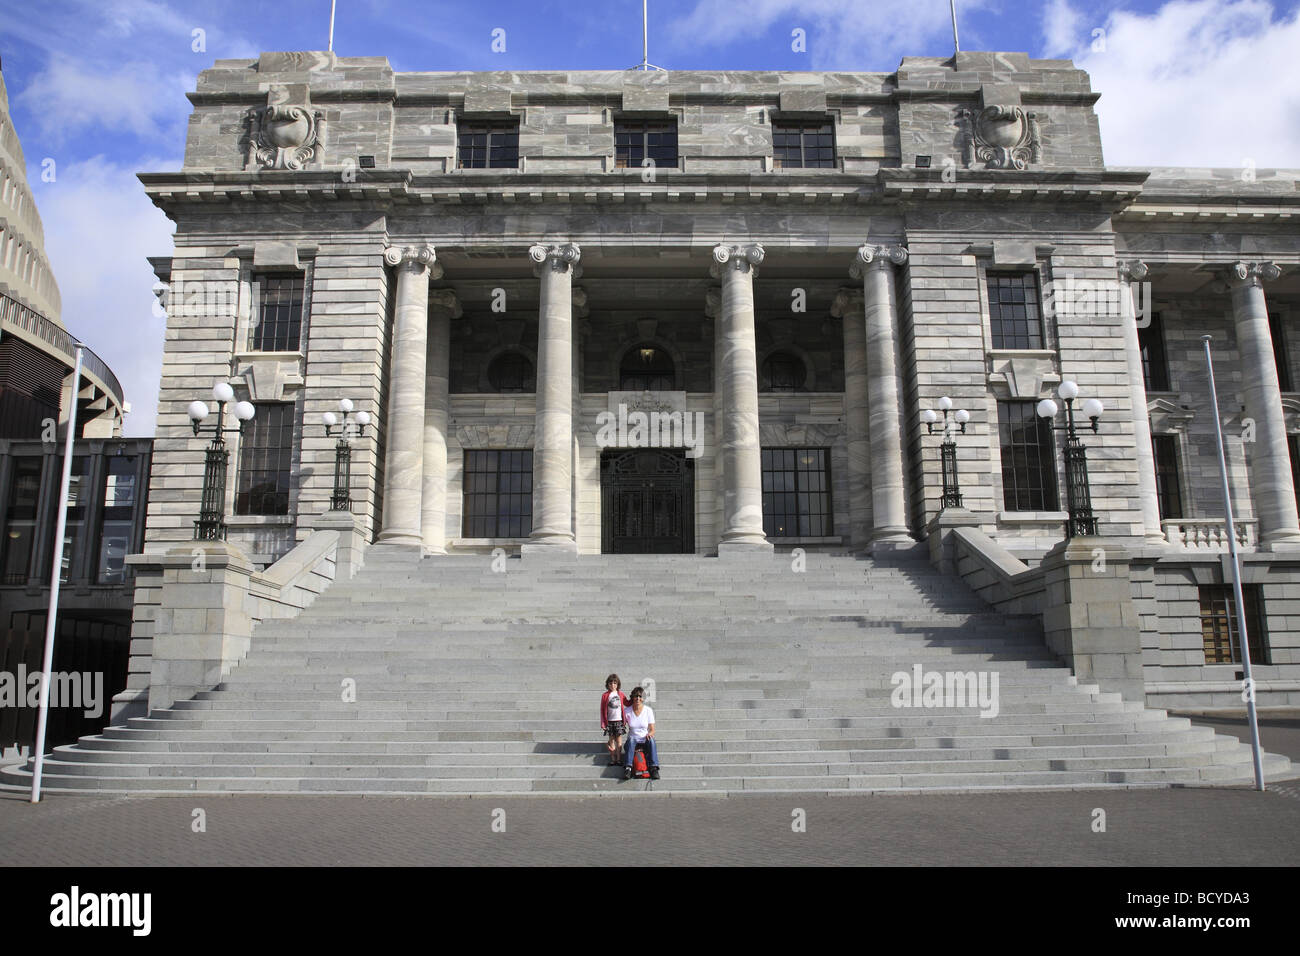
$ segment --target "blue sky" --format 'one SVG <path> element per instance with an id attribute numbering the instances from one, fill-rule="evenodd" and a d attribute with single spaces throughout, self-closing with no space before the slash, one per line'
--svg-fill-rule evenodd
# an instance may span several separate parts
<path id="1" fill-rule="evenodd" d="M 329 0 L 206 3 L 157 0 L 48 0 L 37 9 L 25 0 L 0 0 L 0 51 L 15 126 L 20 136 L 64 304 L 63 322 L 114 367 L 133 404 L 127 434 L 152 435 L 164 322 L 153 306 L 153 277 L 144 256 L 170 254 L 170 223 L 145 200 L 134 173 L 180 168 L 195 75 L 218 58 L 255 57 L 261 50 L 324 49 L 328 32 Z M 1300 0 L 1132 0 L 1116 3 L 1087 0 L 957 0 L 962 49 L 1028 51 L 1031 55 L 1071 58 L 1093 76 L 1107 162 L 1113 165 L 1300 167 Z M 642 53 L 640 0 L 339 0 L 334 48 L 341 55 L 385 55 L 397 70 L 621 69 L 639 62 Z M 672 69 L 847 70 L 892 71 L 904 55 L 947 56 L 952 48 L 948 0 L 650 0 L 650 62 Z M 806 31 L 807 52 L 792 50 L 791 31 Z M 505 30 L 505 52 L 491 50 L 494 29 Z M 42 162 L 54 159 L 55 181 L 42 181 Z"/>

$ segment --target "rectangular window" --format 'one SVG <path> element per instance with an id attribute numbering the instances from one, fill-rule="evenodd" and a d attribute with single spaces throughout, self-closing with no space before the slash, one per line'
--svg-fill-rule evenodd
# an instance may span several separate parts
<path id="1" fill-rule="evenodd" d="M 519 120 L 461 121 L 458 125 L 458 141 L 457 168 L 491 168 L 518 169 Z"/>
<path id="2" fill-rule="evenodd" d="M 1152 436 L 1152 442 L 1159 513 L 1162 520 L 1183 518 L 1177 436 Z"/>
<path id="3" fill-rule="evenodd" d="M 516 450 L 466 450 L 464 460 L 463 509 L 462 535 L 468 538 L 523 538 L 531 533 L 533 458 L 532 449 Z"/>
<path id="4" fill-rule="evenodd" d="M 301 329 L 304 301 L 304 276 L 300 273 L 290 274 L 261 274 L 252 276 L 257 292 L 257 309 L 250 335 L 249 349 L 253 351 L 298 351 L 301 347 Z"/>
<path id="5" fill-rule="evenodd" d="M 1287 437 L 1293 483 L 1293 489 L 1295 490 L 1298 510 L 1300 510 L 1300 435 L 1292 434 Z"/>
<path id="6" fill-rule="evenodd" d="M 1146 391 L 1165 392 L 1170 390 L 1168 367 L 1161 315 L 1157 312 L 1153 312 L 1148 326 L 1138 328 L 1138 335 L 1144 382 Z"/>
<path id="7" fill-rule="evenodd" d="M 25 584 L 29 575 L 33 549 L 42 470 L 42 457 L 16 457 L 14 461 L 8 499 L 6 533 L 0 540 L 0 579 L 5 584 Z"/>
<path id="8" fill-rule="evenodd" d="M 1230 584 L 1199 586 L 1200 614 L 1206 664 L 1223 663 L 1241 663 L 1241 658 L 1236 635 L 1237 623 L 1233 590 Z M 1258 585 L 1243 585 L 1248 642 L 1252 664 L 1268 664 L 1261 600 Z"/>
<path id="9" fill-rule="evenodd" d="M 126 555 L 131 553 L 137 485 L 136 457 L 132 456 L 116 456 L 108 458 L 103 499 L 103 513 L 97 574 L 99 583 L 121 583 L 127 579 Z"/>
<path id="10" fill-rule="evenodd" d="M 1011 273 L 986 273 L 993 347 L 997 349 L 1044 349 L 1044 339 L 1037 276 L 1033 271 Z"/>
<path id="11" fill-rule="evenodd" d="M 295 405 L 290 403 L 257 403 L 255 417 L 247 423 L 241 440 L 240 461 L 235 507 L 236 515 L 288 515 L 289 508 L 290 474 L 292 460 Z"/>
<path id="12" fill-rule="evenodd" d="M 89 456 L 74 456 L 70 477 L 60 578 L 61 583 L 68 583 L 71 569 L 83 567 L 80 560 L 86 541 L 86 518 L 91 494 L 90 479 L 93 460 Z M 57 515 L 52 515 L 49 533 L 52 553 L 54 549 Z M 62 456 L 53 461 L 60 477 L 62 469 Z"/>
<path id="13" fill-rule="evenodd" d="M 768 537 L 819 537 L 832 535 L 830 497 L 829 448 L 763 448 L 761 454 L 764 532 Z"/>
<path id="14" fill-rule="evenodd" d="M 656 168 L 676 168 L 678 163 L 676 119 L 661 120 L 615 120 L 615 164 L 617 168 L 640 169 L 647 158 L 652 159 Z"/>
<path id="15" fill-rule="evenodd" d="M 829 119 L 798 122 L 785 121 L 773 123 L 774 168 L 833 168 L 835 163 L 834 126 Z"/>
<path id="16" fill-rule="evenodd" d="M 1275 362 L 1277 368 L 1280 390 L 1284 392 L 1295 391 L 1294 378 L 1292 371 L 1288 349 L 1288 343 L 1283 324 L 1282 316 L 1278 314 L 1269 314 L 1269 323 L 1273 346 Z"/>
<path id="17" fill-rule="evenodd" d="M 1032 401 L 1000 401 L 998 405 L 998 413 L 1004 505 L 1007 511 L 1057 511 L 1058 505 L 1054 445 L 1050 422 L 1036 415 L 1036 403 Z"/>

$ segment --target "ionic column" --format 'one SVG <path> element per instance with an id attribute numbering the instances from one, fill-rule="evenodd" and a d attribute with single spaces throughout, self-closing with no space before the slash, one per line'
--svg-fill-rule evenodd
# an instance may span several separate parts
<path id="1" fill-rule="evenodd" d="M 422 535 L 424 551 L 436 554 L 446 554 L 446 483 L 447 457 L 446 436 L 448 416 L 450 321 L 463 315 L 462 309 L 454 290 L 438 289 L 429 294 L 427 368 L 423 438 Z"/>
<path id="2" fill-rule="evenodd" d="M 1137 259 L 1117 263 L 1118 275 L 1121 286 L 1119 298 L 1132 407 L 1131 413 L 1135 434 L 1139 500 L 1145 539 L 1150 544 L 1167 544 L 1160 520 L 1149 414 L 1142 365 L 1136 313 L 1131 284 L 1142 280 L 1147 274 L 1147 266 Z"/>
<path id="3" fill-rule="evenodd" d="M 758 376 L 756 352 L 753 277 L 765 254 L 758 242 L 738 245 L 716 245 L 713 250 L 714 263 L 710 273 L 722 283 L 717 334 L 722 340 L 721 389 L 724 401 L 721 450 L 724 478 L 724 524 L 718 552 L 770 552 L 774 549 L 763 532 L 761 457 L 758 405 Z"/>
<path id="4" fill-rule="evenodd" d="M 869 392 L 864 305 L 862 293 L 854 289 L 840 289 L 832 303 L 832 314 L 842 320 L 845 377 L 844 393 L 849 483 L 850 544 L 855 550 L 866 548 L 870 540 L 870 503 L 869 494 L 871 462 L 868 427 Z"/>
<path id="5" fill-rule="evenodd" d="M 1255 419 L 1255 444 L 1248 450 L 1251 482 L 1254 494 L 1261 550 L 1300 550 L 1300 525 L 1290 464 L 1280 387 L 1262 282 L 1279 277 L 1280 269 L 1271 262 L 1240 262 L 1234 264 L 1224 276 L 1230 290 L 1247 416 Z"/>
<path id="6" fill-rule="evenodd" d="M 397 270 L 391 380 L 388 399 L 383 515 L 378 541 L 418 546 L 422 545 L 423 442 L 429 281 L 442 276 L 442 268 L 435 262 L 435 250 L 426 244 L 406 247 L 389 247 L 384 254 L 385 262 Z"/>
<path id="7" fill-rule="evenodd" d="M 907 251 L 904 247 L 864 244 L 858 250 L 849 274 L 863 281 L 866 341 L 872 517 L 873 525 L 871 536 L 873 548 L 909 547 L 916 542 L 908 533 L 905 502 L 905 469 L 902 435 L 902 384 L 899 359 L 899 322 L 893 266 L 907 261 Z"/>
<path id="8" fill-rule="evenodd" d="M 533 494 L 533 529 L 524 552 L 577 552 L 573 528 L 572 483 L 573 405 L 573 281 L 579 274 L 580 249 L 575 243 L 533 245 L 528 253 L 540 282 L 540 295 Z"/>

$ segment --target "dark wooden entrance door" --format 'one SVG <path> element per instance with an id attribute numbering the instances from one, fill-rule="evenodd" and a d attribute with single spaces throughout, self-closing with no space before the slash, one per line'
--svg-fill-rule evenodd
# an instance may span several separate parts
<path id="1" fill-rule="evenodd" d="M 693 463 L 681 450 L 636 449 L 605 452 L 601 461 L 602 507 L 602 552 L 607 553 L 693 553 Z"/>

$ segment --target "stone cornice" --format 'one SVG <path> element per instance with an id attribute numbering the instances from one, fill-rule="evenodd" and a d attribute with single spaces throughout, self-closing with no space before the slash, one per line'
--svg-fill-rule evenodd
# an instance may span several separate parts
<path id="1" fill-rule="evenodd" d="M 1026 170 L 958 170 L 897 168 L 879 170 L 878 178 L 883 197 L 906 203 L 955 200 L 1067 202 L 1101 204 L 1116 211 L 1133 203 L 1140 195 L 1148 174 L 1144 172 L 1093 170 L 1052 170 L 1037 168 Z"/>

